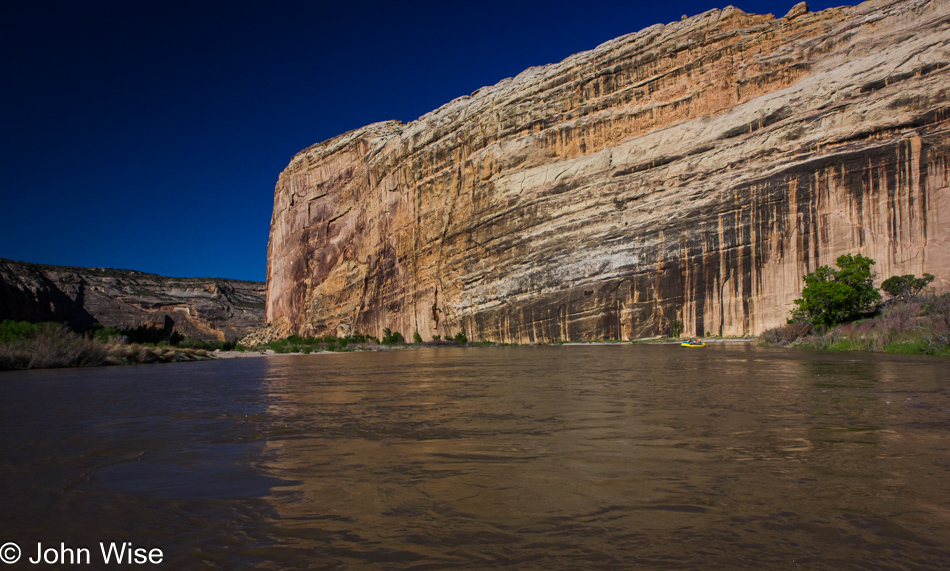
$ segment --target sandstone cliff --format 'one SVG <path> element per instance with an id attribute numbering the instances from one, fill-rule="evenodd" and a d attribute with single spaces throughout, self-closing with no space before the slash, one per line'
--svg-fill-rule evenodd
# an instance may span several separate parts
<path id="1" fill-rule="evenodd" d="M 210 341 L 235 341 L 263 323 L 264 307 L 264 284 L 259 282 L 205 278 L 173 278 L 129 270 L 51 266 L 18 262 L 0 258 L 0 319 L 62 322 L 82 330 L 96 323 L 121 329 L 146 325 L 171 328 L 188 338 Z"/>
<path id="2" fill-rule="evenodd" d="M 873 1 L 812 13 L 800 4 L 784 18 L 746 13 L 731 7 L 621 37 L 552 65 L 534 68 L 455 100 L 409 124 L 387 122 L 370 125 L 305 149 L 295 156 L 277 181 L 268 251 L 267 318 L 306 336 L 355 330 L 376 335 L 384 327 L 427 337 L 465 331 L 470 339 L 527 342 L 572 339 L 635 338 L 664 333 L 674 319 L 683 320 L 687 334 L 748 335 L 783 322 L 800 291 L 801 275 L 846 253 L 861 253 L 877 260 L 878 281 L 895 274 L 931 272 L 945 285 L 950 277 L 950 66 L 950 0 L 885 2 Z"/>

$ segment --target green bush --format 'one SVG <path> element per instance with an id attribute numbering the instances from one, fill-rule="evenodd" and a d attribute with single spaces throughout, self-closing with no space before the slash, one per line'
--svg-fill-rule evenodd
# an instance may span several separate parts
<path id="1" fill-rule="evenodd" d="M 882 283 L 881 289 L 887 293 L 894 299 L 899 301 L 908 302 L 913 301 L 936 277 L 926 272 L 922 278 L 917 278 L 912 274 L 890 277 Z"/>
<path id="2" fill-rule="evenodd" d="M 393 332 L 388 327 L 383 329 L 383 335 L 381 343 L 387 345 L 393 344 L 404 343 L 405 341 L 403 335 L 399 332 Z"/>
<path id="3" fill-rule="evenodd" d="M 413 343 L 422 343 L 422 338 L 418 331 L 414 331 L 413 336 Z"/>
<path id="4" fill-rule="evenodd" d="M 463 331 L 459 331 L 454 337 L 453 340 L 457 343 L 464 344 L 468 342 L 468 341 L 467 337 Z"/>
<path id="5" fill-rule="evenodd" d="M 3 320 L 0 324 L 0 343 L 8 344 L 21 339 L 31 339 L 48 330 L 61 327 L 59 324 L 51 322 L 37 323 L 32 323 L 24 321 Z"/>
<path id="6" fill-rule="evenodd" d="M 679 320 L 674 320 L 670 326 L 670 337 L 679 337 L 682 333 L 684 329 L 684 324 Z"/>
<path id="7" fill-rule="evenodd" d="M 85 332 L 85 334 L 101 342 L 107 343 L 113 341 L 127 341 L 119 329 L 112 327 L 106 327 L 99 323 L 93 323 Z"/>
<path id="8" fill-rule="evenodd" d="M 184 336 L 176 332 L 149 325 L 141 325 L 137 327 L 121 330 L 121 334 L 131 343 L 156 345 L 163 344 L 177 345 L 184 340 Z"/>
<path id="9" fill-rule="evenodd" d="M 433 335 L 432 338 L 433 341 L 439 341 L 441 340 L 441 336 L 439 335 Z"/>
<path id="10" fill-rule="evenodd" d="M 229 341 L 205 341 L 186 338 L 178 343 L 176 346 L 183 348 L 187 348 L 199 350 L 212 351 L 216 350 L 229 351 L 240 350 L 236 341 L 227 342 Z"/>
<path id="11" fill-rule="evenodd" d="M 809 321 L 813 326 L 824 328 L 855 319 L 863 313 L 875 309 L 882 298 L 873 284 L 874 275 L 871 271 L 871 265 L 875 264 L 874 260 L 860 255 L 853 256 L 849 254 L 840 256 L 836 262 L 839 269 L 834 269 L 828 266 L 821 266 L 814 272 L 803 276 L 804 284 L 801 298 L 793 301 L 798 306 L 792 313 L 792 321 Z"/>

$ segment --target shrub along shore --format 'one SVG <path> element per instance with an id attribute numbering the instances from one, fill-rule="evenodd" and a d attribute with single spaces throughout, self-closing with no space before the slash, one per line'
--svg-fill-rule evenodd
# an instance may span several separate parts
<path id="1" fill-rule="evenodd" d="M 838 270 L 824 265 L 803 277 L 805 285 L 787 324 L 765 331 L 761 338 L 764 345 L 843 351 L 853 350 L 905 354 L 923 354 L 950 357 L 950 293 L 939 293 L 933 290 L 925 291 L 934 276 L 926 273 L 921 279 L 911 275 L 893 276 L 883 282 L 881 288 L 888 296 L 888 301 L 881 303 L 882 297 L 873 285 L 872 260 L 861 256 L 844 255 L 837 259 Z"/>
<path id="2" fill-rule="evenodd" d="M 822 329 L 813 327 L 809 322 L 793 322 L 767 331 L 761 336 L 765 345 L 841 351 L 853 350 L 905 354 L 937 355 L 950 358 L 950 294 L 937 295 L 932 293 L 910 302 L 899 302 L 886 306 L 877 315 Z"/>
<path id="3" fill-rule="evenodd" d="M 170 343 L 167 337 L 162 338 L 161 329 L 142 327 L 123 332 L 99 327 L 82 333 L 77 333 L 58 323 L 49 322 L 39 323 L 6 321 L 0 322 L 0 370 L 76 367 L 205 360 L 213 358 L 211 351 L 222 348 L 231 348 L 234 344 L 190 342 L 179 337 L 171 339 L 178 344 Z"/>
<path id="4" fill-rule="evenodd" d="M 409 344 L 400 332 L 392 332 L 387 327 L 383 332 L 383 339 L 357 333 L 343 337 L 330 336 L 310 338 L 294 335 L 250 348 L 240 346 L 236 347 L 236 351 L 261 352 L 271 351 L 276 354 L 308 354 L 318 352 L 342 352 L 383 350 L 391 348 L 416 347 L 468 346 L 489 344 L 494 345 L 494 343 L 468 343 L 467 337 L 462 333 L 457 334 L 454 338 L 444 340 L 437 336 L 428 342 L 423 342 L 418 333 L 413 334 L 414 342 Z"/>
<path id="5" fill-rule="evenodd" d="M 490 342 L 469 343 L 464 333 L 460 332 L 450 339 L 435 338 L 424 343 L 418 333 L 413 334 L 414 343 L 409 344 L 400 333 L 384 329 L 382 339 L 357 333 L 346 337 L 305 338 L 295 335 L 250 348 L 231 342 L 206 342 L 187 339 L 174 332 L 148 326 L 120 330 L 98 326 L 85 332 L 75 332 L 58 323 L 49 322 L 41 323 L 0 321 L 0 370 L 7 370 L 118 365 L 205 360 L 243 355 L 276 354 L 304 354 L 330 352 L 369 351 L 411 347 L 471 346 L 498 345 Z"/>

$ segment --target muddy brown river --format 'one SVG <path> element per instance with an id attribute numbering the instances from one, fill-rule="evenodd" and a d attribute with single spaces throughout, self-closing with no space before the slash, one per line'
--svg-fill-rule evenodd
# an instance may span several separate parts
<path id="1" fill-rule="evenodd" d="M 766 349 L 736 342 L 697 349 L 655 345 L 459 348 L 282 357 L 144 366 L 0 373 L 0 552 L 9 569 L 120 568 L 103 550 L 127 548 L 125 557 L 154 555 L 161 562 L 134 560 L 123 568 L 401 569 L 701 569 L 712 568 L 829 569 L 947 569 L 950 563 L 950 361 L 933 358 Z"/>

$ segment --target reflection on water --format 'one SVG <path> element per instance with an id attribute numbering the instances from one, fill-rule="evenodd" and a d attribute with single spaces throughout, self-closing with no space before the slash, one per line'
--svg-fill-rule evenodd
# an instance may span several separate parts
<path id="1" fill-rule="evenodd" d="M 105 540 L 163 547 L 167 568 L 227 567 L 436 569 L 440 568 L 593 569 L 735 567 L 796 567 L 945 568 L 950 562 L 950 453 L 947 448 L 950 369 L 943 360 L 862 354 L 818 354 L 732 344 L 687 351 L 675 346 L 582 346 L 412 350 L 82 370 L 0 374 L 2 518 L 0 541 L 92 545 Z"/>

